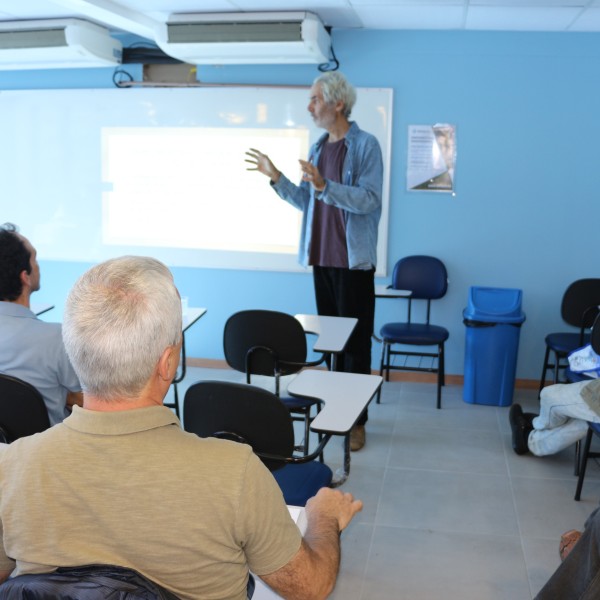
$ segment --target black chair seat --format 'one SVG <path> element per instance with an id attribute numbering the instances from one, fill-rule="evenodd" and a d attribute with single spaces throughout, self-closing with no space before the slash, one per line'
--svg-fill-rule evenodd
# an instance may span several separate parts
<path id="1" fill-rule="evenodd" d="M 446 341 L 449 336 L 448 330 L 443 327 L 429 324 L 413 323 L 407 323 L 390 323 L 386 324 L 381 328 L 380 333 L 383 340 L 387 342 L 397 344 L 420 345 L 435 345 Z"/>
<path id="2" fill-rule="evenodd" d="M 590 337 L 589 333 L 583 335 L 583 344 L 579 333 L 556 332 L 547 335 L 544 342 L 555 351 L 566 356 L 578 348 L 590 343 Z"/>

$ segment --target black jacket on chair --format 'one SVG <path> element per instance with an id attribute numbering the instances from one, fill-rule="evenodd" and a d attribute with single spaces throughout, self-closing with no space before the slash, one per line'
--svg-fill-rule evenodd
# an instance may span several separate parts
<path id="1" fill-rule="evenodd" d="M 178 600 L 176 596 L 144 577 L 135 570 L 109 565 L 87 565 L 78 567 L 60 568 L 50 573 L 23 575 L 9 579 L 0 586 L 0 599 L 5 600 Z"/>

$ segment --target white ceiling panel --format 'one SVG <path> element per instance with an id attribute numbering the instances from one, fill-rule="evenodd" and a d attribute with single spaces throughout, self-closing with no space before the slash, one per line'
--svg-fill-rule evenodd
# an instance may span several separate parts
<path id="1" fill-rule="evenodd" d="M 237 2 L 228 0 L 148 0 L 117 0 L 117 3 L 132 9 L 142 12 L 154 11 L 171 13 L 172 12 L 206 12 L 229 11 L 239 10 L 236 6 Z"/>
<path id="2" fill-rule="evenodd" d="M 345 0 L 287 0 L 284 2 L 281 0 L 235 0 L 235 4 L 242 10 L 247 11 L 261 11 L 265 10 L 274 11 L 314 11 L 320 8 L 348 8 L 350 3 Z"/>
<path id="3" fill-rule="evenodd" d="M 0 20 L 55 18 L 74 16 L 104 23 L 116 31 L 135 31 L 135 23 L 149 31 L 149 20 L 164 21 L 170 13 L 275 11 L 306 10 L 317 13 L 326 25 L 336 28 L 408 29 L 460 29 L 526 31 L 600 31 L 599 16 L 600 0 L 0 0 Z M 114 19 L 109 12 L 114 10 Z"/>
<path id="4" fill-rule="evenodd" d="M 540 8 L 549 7 L 576 7 L 583 8 L 589 4 L 589 0 L 469 0 L 469 6 L 492 6 L 500 8 L 505 7 L 521 7 L 525 8 L 530 7 L 536 7 Z"/>
<path id="5" fill-rule="evenodd" d="M 428 8 L 432 6 L 463 6 L 468 3 L 468 0 L 350 0 L 351 4 L 356 7 L 378 7 L 383 6 L 387 7 L 394 6 L 405 7 L 405 6 L 421 8 Z"/>
<path id="6" fill-rule="evenodd" d="M 70 12 L 48 0 L 1 0 L 0 5 L 0 13 L 3 19 L 16 20 L 21 19 L 44 18 L 53 18 L 63 16 Z"/>
<path id="7" fill-rule="evenodd" d="M 363 24 L 361 20 L 354 9 L 330 8 L 318 10 L 318 13 L 323 23 L 328 26 L 339 28 L 362 28 Z"/>
<path id="8" fill-rule="evenodd" d="M 421 6 L 417 7 L 401 6 L 393 6 L 383 7 L 379 6 L 363 7 L 356 5 L 356 11 L 366 28 L 379 29 L 461 29 L 464 11 L 462 7 L 443 7 Z"/>
<path id="9" fill-rule="evenodd" d="M 476 30 L 500 30 L 523 31 L 565 31 L 581 11 L 576 8 L 561 8 L 549 7 L 545 8 L 519 7 L 471 7 L 467 13 L 466 28 Z"/>

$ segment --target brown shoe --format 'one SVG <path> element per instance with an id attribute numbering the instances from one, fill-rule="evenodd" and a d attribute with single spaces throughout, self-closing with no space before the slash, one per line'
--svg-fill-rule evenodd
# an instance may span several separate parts
<path id="1" fill-rule="evenodd" d="M 351 429 L 350 434 L 350 447 L 351 451 L 357 451 L 363 448 L 365 444 L 366 437 L 365 426 L 363 425 L 356 425 Z"/>
<path id="2" fill-rule="evenodd" d="M 574 530 L 569 530 L 562 535 L 560 541 L 559 549 L 559 553 L 561 561 L 564 561 L 575 545 L 578 541 L 582 534 L 580 531 Z"/>

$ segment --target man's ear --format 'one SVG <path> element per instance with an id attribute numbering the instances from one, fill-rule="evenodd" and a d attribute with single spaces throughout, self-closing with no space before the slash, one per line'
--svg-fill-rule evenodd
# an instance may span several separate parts
<path id="1" fill-rule="evenodd" d="M 165 381 L 171 381 L 175 376 L 175 372 L 177 368 L 177 362 L 175 358 L 175 346 L 168 346 L 163 352 L 158 362 L 158 375 Z"/>
<path id="2" fill-rule="evenodd" d="M 29 286 L 30 284 L 30 272 L 29 274 L 26 270 L 22 270 L 20 274 L 20 280 L 22 285 L 25 286 Z"/>

